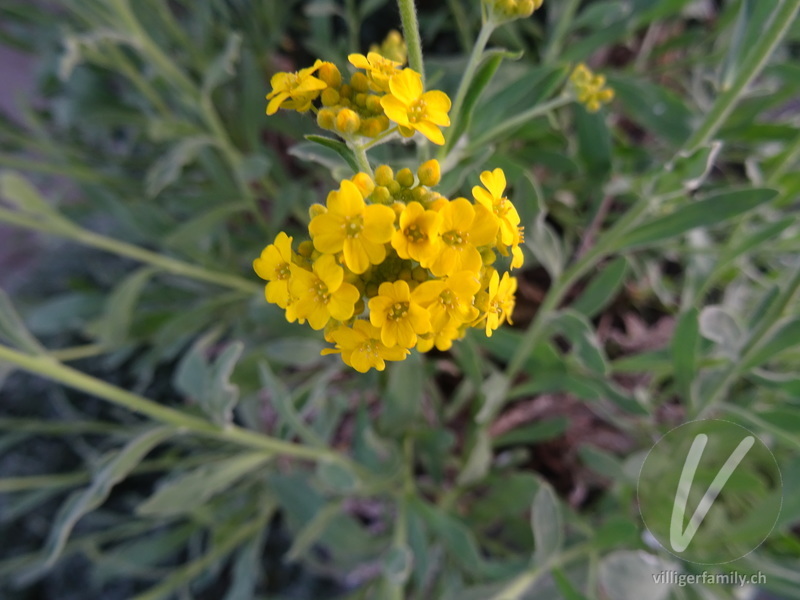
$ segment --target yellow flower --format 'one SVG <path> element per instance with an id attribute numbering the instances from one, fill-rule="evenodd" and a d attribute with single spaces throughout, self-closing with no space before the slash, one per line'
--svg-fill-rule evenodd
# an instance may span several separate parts
<path id="1" fill-rule="evenodd" d="M 267 246 L 262 252 L 260 256 L 253 261 L 253 267 L 258 276 L 268 282 L 265 288 L 265 296 L 267 301 L 277 305 L 281 308 L 286 309 L 290 302 L 289 285 L 293 258 L 291 245 L 293 238 L 280 231 L 273 244 Z"/>
<path id="2" fill-rule="evenodd" d="M 407 68 L 392 77 L 389 83 L 390 93 L 380 100 L 387 117 L 399 125 L 401 134 L 410 138 L 416 130 L 434 143 L 440 145 L 444 145 L 444 137 L 438 126 L 450 126 L 450 121 L 448 113 L 451 107 L 451 102 L 448 96 L 443 92 L 436 90 L 424 92 L 420 73 Z"/>
<path id="3" fill-rule="evenodd" d="M 494 243 L 497 235 L 498 223 L 491 213 L 482 205 L 474 205 L 464 198 L 459 198 L 452 201 L 443 201 L 437 205 L 442 216 L 442 224 L 440 228 L 441 250 L 430 267 L 433 273 L 438 277 L 465 270 L 477 273 L 482 265 L 481 255 L 477 248 Z"/>
<path id="4" fill-rule="evenodd" d="M 382 372 L 385 368 L 385 361 L 397 361 L 404 360 L 409 353 L 408 349 L 397 346 L 388 348 L 381 340 L 381 330 L 364 320 L 356 320 L 352 328 L 341 327 L 331 332 L 330 336 L 337 345 L 337 349 L 326 349 L 322 351 L 322 355 L 340 353 L 344 363 L 362 373 L 366 373 L 369 369 L 374 368 Z"/>
<path id="5" fill-rule="evenodd" d="M 356 274 L 364 273 L 371 264 L 380 264 L 386 256 L 385 244 L 391 240 L 394 230 L 395 213 L 391 208 L 381 205 L 366 205 L 359 189 L 352 181 L 343 180 L 337 193 L 332 191 L 327 200 L 327 212 L 314 217 L 308 226 L 315 248 L 322 253 L 331 254 L 343 252 L 345 265 Z"/>
<path id="6" fill-rule="evenodd" d="M 415 289 L 414 294 L 421 305 L 427 308 L 430 316 L 432 328 L 436 334 L 450 328 L 457 328 L 466 323 L 472 322 L 478 317 L 479 313 L 473 302 L 475 296 L 481 288 L 480 280 L 474 272 L 464 271 L 453 274 L 445 279 L 423 282 Z"/>
<path id="7" fill-rule="evenodd" d="M 344 269 L 336 263 L 334 256 L 324 254 L 313 263 L 313 272 L 294 266 L 290 287 L 291 294 L 297 299 L 292 305 L 298 318 L 307 319 L 311 327 L 316 330 L 324 329 L 331 317 L 343 322 L 352 317 L 355 304 L 360 297 L 358 289 L 351 284 L 344 282 Z"/>
<path id="8" fill-rule="evenodd" d="M 312 75 L 324 64 L 323 61 L 317 60 L 314 66 L 299 71 L 295 73 L 281 72 L 275 74 L 271 79 L 272 90 L 266 97 L 269 101 L 266 112 L 269 116 L 275 114 L 279 108 L 295 109 L 299 112 L 307 112 L 311 106 L 311 102 L 319 96 L 320 92 L 326 88 L 328 84 Z"/>
<path id="9" fill-rule="evenodd" d="M 511 277 L 508 273 L 504 273 L 501 280 L 497 272 L 493 270 L 490 280 L 486 305 L 486 314 L 485 331 L 487 336 L 491 337 L 494 330 L 507 321 L 509 324 L 513 324 L 511 318 L 515 304 L 515 294 L 517 287 L 517 281 L 515 277 Z"/>
<path id="10" fill-rule="evenodd" d="M 403 64 L 386 58 L 375 52 L 369 52 L 367 56 L 360 54 L 350 54 L 348 57 L 349 62 L 359 69 L 365 69 L 371 89 L 376 92 L 390 92 L 389 81 L 398 71 Z"/>
<path id="11" fill-rule="evenodd" d="M 441 214 L 431 210 L 425 210 L 419 202 L 411 201 L 400 214 L 399 221 L 399 228 L 393 235 L 391 242 L 398 255 L 403 259 L 411 259 L 415 260 L 425 267 L 429 265 L 437 254 L 440 244 L 438 236 L 441 219 Z"/>
<path id="12" fill-rule="evenodd" d="M 579 63 L 569 78 L 576 92 L 577 101 L 583 104 L 589 112 L 595 112 L 599 111 L 602 105 L 610 103 L 614 97 L 614 93 L 613 89 L 606 87 L 606 78 L 602 75 L 595 75 L 585 64 Z"/>
<path id="13" fill-rule="evenodd" d="M 461 332 L 454 327 L 450 327 L 436 333 L 432 333 L 418 338 L 416 349 L 420 352 L 424 353 L 429 351 L 435 346 L 438 351 L 447 351 L 452 347 L 453 341 L 461 336 Z"/>
<path id="14" fill-rule="evenodd" d="M 486 189 L 475 185 L 471 191 L 476 201 L 495 214 L 498 220 L 499 226 L 499 241 L 505 245 L 510 245 L 519 240 L 519 229 L 520 217 L 514 205 L 503 195 L 506 187 L 506 179 L 502 169 L 497 168 L 492 171 L 485 171 L 479 176 Z"/>
<path id="15" fill-rule="evenodd" d="M 370 320 L 373 325 L 381 328 L 381 340 L 386 346 L 391 347 L 398 345 L 405 348 L 411 348 L 416 344 L 418 335 L 428 333 L 431 329 L 430 319 L 427 311 L 419 303 L 415 295 L 411 291 L 407 282 L 402 280 L 394 282 L 385 282 L 380 285 L 377 296 L 369 300 Z"/>

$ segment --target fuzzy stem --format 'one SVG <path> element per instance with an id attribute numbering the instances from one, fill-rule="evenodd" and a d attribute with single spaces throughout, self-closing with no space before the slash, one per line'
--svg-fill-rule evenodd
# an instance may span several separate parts
<path id="1" fill-rule="evenodd" d="M 408 50 L 408 60 L 410 68 L 419 73 L 422 77 L 423 86 L 425 82 L 425 75 L 422 51 L 422 47 L 414 0 L 397 0 L 404 32 L 405 39 Z"/>

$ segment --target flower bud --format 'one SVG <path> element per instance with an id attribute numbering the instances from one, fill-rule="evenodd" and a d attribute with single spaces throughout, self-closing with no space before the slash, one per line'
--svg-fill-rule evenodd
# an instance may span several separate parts
<path id="1" fill-rule="evenodd" d="M 371 194 L 375 187 L 375 183 L 367 173 L 359 172 L 352 179 L 352 181 L 360 191 L 363 198 L 367 198 Z"/>
<path id="2" fill-rule="evenodd" d="M 369 89 L 369 84 L 367 76 L 363 73 L 357 72 L 351 76 L 350 85 L 355 92 L 360 93 L 366 93 Z"/>
<path id="3" fill-rule="evenodd" d="M 380 204 L 388 204 L 391 200 L 391 195 L 388 189 L 384 186 L 376 186 L 372 193 L 372 199 L 373 203 Z"/>
<path id="4" fill-rule="evenodd" d="M 339 92 L 335 89 L 331 88 L 327 88 L 322 92 L 321 97 L 321 101 L 324 106 L 329 107 L 337 105 L 340 101 L 340 97 Z"/>
<path id="5" fill-rule="evenodd" d="M 323 108 L 318 112 L 317 117 L 317 124 L 323 129 L 331 130 L 335 128 L 336 114 L 332 109 L 328 108 Z"/>
<path id="6" fill-rule="evenodd" d="M 327 62 L 323 62 L 316 74 L 316 76 L 330 87 L 340 87 L 342 80 L 341 73 L 334 63 Z"/>
<path id="7" fill-rule="evenodd" d="M 397 173 L 396 180 L 401 186 L 407 188 L 411 188 L 414 184 L 414 176 L 412 171 L 407 168 L 403 168 Z"/>
<path id="8" fill-rule="evenodd" d="M 375 181 L 378 185 L 383 186 L 388 186 L 394 179 L 394 175 L 393 171 L 391 167 L 387 165 L 379 165 L 375 170 Z"/>
<path id="9" fill-rule="evenodd" d="M 313 243 L 309 240 L 304 240 L 299 244 L 298 249 L 298 254 L 303 257 L 307 259 L 311 257 L 314 251 Z"/>
<path id="10" fill-rule="evenodd" d="M 309 217 L 312 219 L 320 215 L 327 213 L 327 209 L 323 204 L 315 203 L 310 206 L 309 211 Z"/>
<path id="11" fill-rule="evenodd" d="M 437 186 L 441 179 L 441 168 L 439 163 L 436 159 L 432 159 L 427 161 L 420 166 L 417 172 L 418 177 L 421 184 L 430 187 Z"/>
<path id="12" fill-rule="evenodd" d="M 350 109 L 345 108 L 345 109 L 340 110 L 336 117 L 336 129 L 340 132 L 346 135 L 351 135 L 358 131 L 361 126 L 361 120 L 357 113 Z"/>

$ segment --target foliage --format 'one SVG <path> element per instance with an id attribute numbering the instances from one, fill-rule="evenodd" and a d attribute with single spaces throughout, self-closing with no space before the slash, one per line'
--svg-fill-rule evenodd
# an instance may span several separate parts
<path id="1" fill-rule="evenodd" d="M 764 588 L 782 598 L 798 598 L 800 442 L 798 361 L 800 263 L 798 93 L 798 0 L 691 2 L 684 0 L 577 0 L 540 2 L 420 3 L 375 0 L 256 2 L 249 0 L 66 0 L 53 9 L 23 0 L 7 0 L 0 9 L 2 43 L 39 56 L 39 99 L 22 105 L 22 122 L 0 119 L 0 222 L 4 253 L 22 231 L 37 232 L 34 258 L 10 293 L 0 293 L 0 382 L 4 383 L 0 474 L 0 596 L 9 597 L 513 599 L 734 598 L 730 586 L 656 586 L 649 574 L 675 568 L 694 574 L 705 567 L 678 561 L 649 538 L 636 507 L 636 477 L 645 455 L 663 433 L 688 420 L 717 416 L 743 425 L 769 444 L 784 478 L 783 511 L 762 547 L 724 569 L 765 573 Z M 283 230 L 292 235 L 308 229 L 310 208 L 355 171 L 361 159 L 336 140 L 317 136 L 314 118 L 289 112 L 265 117 L 271 76 L 296 71 L 323 57 L 347 73 L 347 55 L 365 52 L 402 24 L 411 66 L 430 89 L 445 90 L 454 100 L 442 146 L 381 144 L 371 150 L 373 163 L 411 169 L 436 157 L 442 168 L 438 191 L 449 198 L 468 193 L 484 171 L 501 168 L 526 231 L 514 326 L 504 325 L 488 338 L 471 331 L 448 351 L 418 355 L 362 375 L 320 352 L 325 344 L 315 332 L 286 322 L 283 312 L 267 302 L 250 262 Z M 598 75 L 571 77 L 582 62 Z M 580 82 L 589 109 L 575 101 Z"/>

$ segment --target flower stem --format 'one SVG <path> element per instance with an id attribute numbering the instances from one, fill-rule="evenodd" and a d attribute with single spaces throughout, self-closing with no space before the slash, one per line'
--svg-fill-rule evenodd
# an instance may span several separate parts
<path id="1" fill-rule="evenodd" d="M 404 32 L 404 35 L 408 50 L 408 58 L 410 68 L 419 73 L 422 77 L 423 86 L 425 82 L 425 75 L 421 41 L 414 0 L 397 0 Z"/>
<path id="2" fill-rule="evenodd" d="M 552 30 L 553 32 L 549 40 L 542 59 L 542 63 L 547 64 L 554 62 L 561 49 L 565 37 L 575 14 L 580 4 L 580 0 L 567 0 L 562 3 L 561 10 L 557 21 Z"/>
<path id="3" fill-rule="evenodd" d="M 157 403 L 66 366 L 47 356 L 31 356 L 0 344 L 0 360 L 33 374 L 39 375 L 151 418 L 162 423 L 175 426 L 199 435 L 233 443 L 263 451 L 307 460 L 320 461 L 349 462 L 343 457 L 329 450 L 301 445 L 270 437 L 235 426 L 220 427 L 206 420 Z"/>
<path id="4" fill-rule="evenodd" d="M 451 127 L 449 131 L 455 132 L 457 123 L 461 115 L 461 110 L 470 86 L 473 80 L 478 67 L 484 55 L 484 51 L 490 37 L 496 26 L 491 20 L 487 20 L 483 24 L 469 58 L 460 82 L 452 108 L 450 112 L 451 118 Z M 448 139 L 445 147 L 448 149 L 452 147 L 453 143 L 458 140 L 452 139 Z"/>
<path id="5" fill-rule="evenodd" d="M 261 290 L 261 285 L 239 276 L 213 271 L 188 263 L 83 229 L 71 224 L 65 225 L 35 218 L 6 209 L 0 208 L 0 222 L 7 222 L 16 226 L 62 236 L 80 243 L 152 265 L 170 273 L 206 282 L 252 294 Z"/>
<path id="6" fill-rule="evenodd" d="M 470 142 L 470 148 L 476 148 L 491 142 L 495 139 L 513 131 L 517 129 L 533 119 L 547 114 L 552 111 L 567 105 L 574 101 L 573 97 L 566 95 L 562 95 L 547 102 L 538 105 L 507 120 L 486 132 L 481 136 Z"/>
<path id="7" fill-rule="evenodd" d="M 370 165 L 366 152 L 367 146 L 362 146 L 358 144 L 348 142 L 348 145 L 353 152 L 357 164 L 360 170 L 365 173 L 374 178 L 374 174 Z"/>

